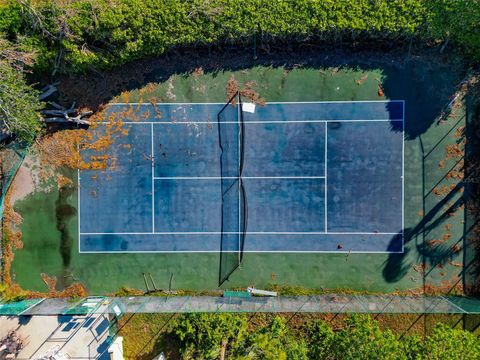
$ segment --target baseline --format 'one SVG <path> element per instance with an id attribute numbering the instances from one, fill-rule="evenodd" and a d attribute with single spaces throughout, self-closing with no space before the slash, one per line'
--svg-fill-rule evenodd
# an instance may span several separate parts
<path id="1" fill-rule="evenodd" d="M 402 243 L 394 242 L 392 247 L 392 240 L 400 234 L 364 234 L 356 235 L 348 234 L 344 235 L 330 234 L 306 234 L 301 236 L 297 234 L 288 234 L 281 236 L 277 234 L 248 234 L 248 239 L 245 243 L 244 252 L 321 253 L 400 253 L 402 249 Z M 217 253 L 221 252 L 220 245 L 221 234 L 205 234 L 201 235 L 181 234 L 170 235 L 160 234 L 144 234 L 140 235 L 81 235 L 81 253 L 175 253 L 179 252 L 196 253 L 212 252 Z"/>

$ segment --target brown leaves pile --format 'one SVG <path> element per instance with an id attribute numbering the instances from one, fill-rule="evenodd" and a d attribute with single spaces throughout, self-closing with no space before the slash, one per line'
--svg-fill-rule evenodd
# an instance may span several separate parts
<path id="1" fill-rule="evenodd" d="M 127 136 L 128 132 L 122 119 L 126 117 L 131 118 L 129 115 L 134 113 L 134 109 L 129 108 L 127 111 L 120 114 L 114 113 L 105 118 L 101 114 L 92 119 L 92 124 L 89 130 L 77 129 L 79 130 L 66 130 L 53 133 L 45 136 L 38 141 L 36 145 L 36 149 L 39 155 L 42 172 L 41 177 L 46 180 L 56 174 L 57 170 L 65 168 L 85 170 L 89 169 L 94 170 L 113 169 L 116 164 L 116 159 L 110 155 L 108 150 L 114 143 L 116 138 L 120 136 Z"/>
<path id="2" fill-rule="evenodd" d="M 74 185 L 71 179 L 59 174 L 58 170 L 65 168 L 86 170 L 91 169 L 98 170 L 115 168 L 116 159 L 110 155 L 110 148 L 118 137 L 128 135 L 128 129 L 125 128 L 123 118 L 134 118 L 135 108 L 129 107 L 126 112 L 107 115 L 100 113 L 90 119 L 92 123 L 89 130 L 65 130 L 46 135 L 38 140 L 35 146 L 40 162 L 40 178 L 44 180 L 54 177 L 59 187 Z M 12 281 L 11 274 L 11 267 L 14 257 L 14 250 L 23 248 L 21 231 L 19 230 L 22 220 L 21 216 L 13 210 L 10 200 L 10 194 L 7 193 L 4 206 L 4 218 L 2 231 L 3 259 L 2 276 L 9 293 L 26 295 L 32 297 L 43 297 L 46 293 L 25 291 Z M 73 284 L 62 291 L 55 291 L 56 278 L 41 274 L 42 278 L 48 287 L 48 297 L 85 296 L 87 292 L 84 286 L 78 283 Z"/>
<path id="3" fill-rule="evenodd" d="M 368 74 L 366 74 L 364 75 L 354 82 L 356 83 L 356 84 L 360 86 L 361 85 L 368 79 Z"/>
<path id="4" fill-rule="evenodd" d="M 228 81 L 226 86 L 226 90 L 227 100 L 228 101 L 239 91 L 240 95 L 248 99 L 254 103 L 258 105 L 265 105 L 267 101 L 259 96 L 259 94 L 252 88 L 258 84 L 254 81 L 250 81 L 245 83 L 243 88 L 241 90 L 238 82 L 233 74 Z M 236 99 L 233 99 L 232 103 L 235 107 L 236 103 Z"/>
<path id="5" fill-rule="evenodd" d="M 463 294 L 464 289 L 462 283 L 456 275 L 450 279 L 442 281 L 437 284 L 426 284 L 418 288 L 398 291 L 393 292 L 392 295 L 410 295 L 415 296 L 424 295 L 431 296 L 449 294 Z"/>
<path id="6" fill-rule="evenodd" d="M 27 296 L 33 298 L 49 297 L 50 298 L 69 298 L 84 297 L 88 296 L 88 292 L 84 285 L 78 282 L 74 283 L 61 291 L 56 290 L 57 280 L 56 276 L 50 276 L 44 273 L 41 273 L 40 276 L 47 287 L 48 288 L 47 292 L 29 291 L 27 292 Z"/>
<path id="7" fill-rule="evenodd" d="M 4 201 L 3 217 L 2 240 L 3 249 L 2 258 L 3 263 L 2 272 L 2 278 L 4 283 L 8 286 L 12 283 L 11 278 L 11 267 L 14 257 L 14 249 L 19 249 L 23 248 L 22 235 L 21 231 L 18 230 L 22 222 L 22 218 L 20 214 L 16 213 L 11 205 L 10 197 L 8 193 L 7 194 Z"/>

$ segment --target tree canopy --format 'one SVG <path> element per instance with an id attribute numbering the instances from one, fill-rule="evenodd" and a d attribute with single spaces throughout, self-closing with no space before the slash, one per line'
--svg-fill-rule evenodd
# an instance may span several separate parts
<path id="1" fill-rule="evenodd" d="M 475 0 L 374 0 L 325 0 L 321 1 L 303 0 L 288 1 L 246 0 L 239 2 L 220 0 L 172 0 L 168 1 L 146 0 L 89 0 L 67 1 L 47 0 L 31 2 L 22 0 L 7 0 L 0 8 L 0 31 L 11 39 L 30 47 L 38 53 L 37 67 L 44 70 L 63 62 L 63 71 L 72 70 L 80 71 L 91 68 L 111 68 L 146 56 L 161 55 L 170 49 L 219 44 L 250 44 L 255 37 L 260 42 L 279 42 L 284 44 L 307 41 L 320 42 L 332 44 L 354 42 L 358 44 L 372 39 L 376 45 L 408 43 L 418 40 L 427 43 L 454 44 L 464 50 L 466 55 L 477 62 L 480 58 L 480 3 Z"/>
<path id="2" fill-rule="evenodd" d="M 331 325 L 321 320 L 309 321 L 295 332 L 281 316 L 275 316 L 265 324 L 249 324 L 247 316 L 239 314 L 187 314 L 180 316 L 173 327 L 173 331 L 178 341 L 183 359 L 218 359 L 224 346 L 226 359 L 292 359 L 296 360 L 317 359 L 335 360 L 382 359 L 476 359 L 480 353 L 480 340 L 472 333 L 459 329 L 453 329 L 441 323 L 435 326 L 431 333 L 423 339 L 415 335 L 398 336 L 388 329 L 381 329 L 377 321 L 366 315 L 353 315 L 345 320 L 344 325 L 339 329 L 334 330 Z"/>
<path id="3" fill-rule="evenodd" d="M 0 45 L 0 131 L 4 134 L 14 134 L 21 141 L 28 143 L 32 142 L 36 135 L 41 130 L 40 113 L 42 106 L 38 96 L 38 92 L 30 85 L 26 83 L 25 77 L 20 64 L 28 56 L 19 51 L 15 51 L 1 40 Z"/>

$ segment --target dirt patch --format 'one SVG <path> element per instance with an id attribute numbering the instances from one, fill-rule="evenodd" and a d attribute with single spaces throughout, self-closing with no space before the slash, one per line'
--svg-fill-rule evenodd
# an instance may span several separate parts
<path id="1" fill-rule="evenodd" d="M 24 164 L 19 169 L 11 185 L 10 191 L 12 196 L 10 197 L 12 205 L 14 205 L 16 201 L 20 200 L 24 198 L 35 190 L 35 185 L 33 179 L 29 170 Z"/>
<path id="2" fill-rule="evenodd" d="M 307 44 L 302 44 L 295 47 L 291 46 L 273 49 L 267 52 L 258 52 L 258 57 L 254 58 L 252 53 L 247 51 L 242 47 L 234 47 L 215 49 L 175 50 L 161 57 L 144 59 L 130 63 L 110 71 L 94 72 L 82 74 L 68 74 L 61 77 L 59 86 L 60 96 L 59 101 L 66 104 L 76 101 L 79 105 L 96 111 L 113 98 L 123 93 L 151 84 L 168 81 L 178 75 L 192 74 L 196 79 L 207 73 L 216 73 L 228 70 L 239 70 L 260 66 L 283 67 L 287 71 L 300 67 L 332 67 L 338 71 L 344 66 L 348 66 L 349 62 L 371 68 L 375 68 L 382 64 L 394 64 L 399 68 L 412 67 L 411 61 L 421 58 L 431 64 L 437 64 L 443 61 L 451 67 L 463 68 L 463 60 L 458 55 L 446 52 L 440 57 L 436 51 L 424 49 L 418 54 L 410 53 L 405 57 L 405 49 L 399 48 L 388 52 L 384 51 L 368 51 L 364 49 L 324 49 L 320 52 L 318 47 Z M 34 79 L 41 83 L 47 83 L 52 79 Z M 385 93 L 385 84 L 378 82 Z M 169 92 L 170 96 L 174 95 L 170 85 Z M 359 78 L 360 84 L 367 79 Z"/>
<path id="3" fill-rule="evenodd" d="M 38 160 L 31 154 L 27 154 L 22 164 L 18 170 L 13 180 L 9 189 L 9 197 L 11 206 L 14 206 L 16 202 L 23 199 L 33 192 L 38 190 L 40 186 L 40 180 L 36 171 L 35 170 L 38 166 Z"/>

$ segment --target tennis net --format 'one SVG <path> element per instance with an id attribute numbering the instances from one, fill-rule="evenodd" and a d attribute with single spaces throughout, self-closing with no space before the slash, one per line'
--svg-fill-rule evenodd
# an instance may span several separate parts
<path id="1" fill-rule="evenodd" d="M 219 285 L 225 282 L 229 277 L 240 265 L 243 258 L 243 252 L 247 223 L 247 215 L 246 198 L 242 178 L 244 158 L 244 126 L 241 108 L 241 95 L 237 92 L 220 111 L 217 116 L 218 124 L 219 145 L 221 150 L 220 160 L 221 182 L 221 211 L 222 215 L 221 226 Z"/>

